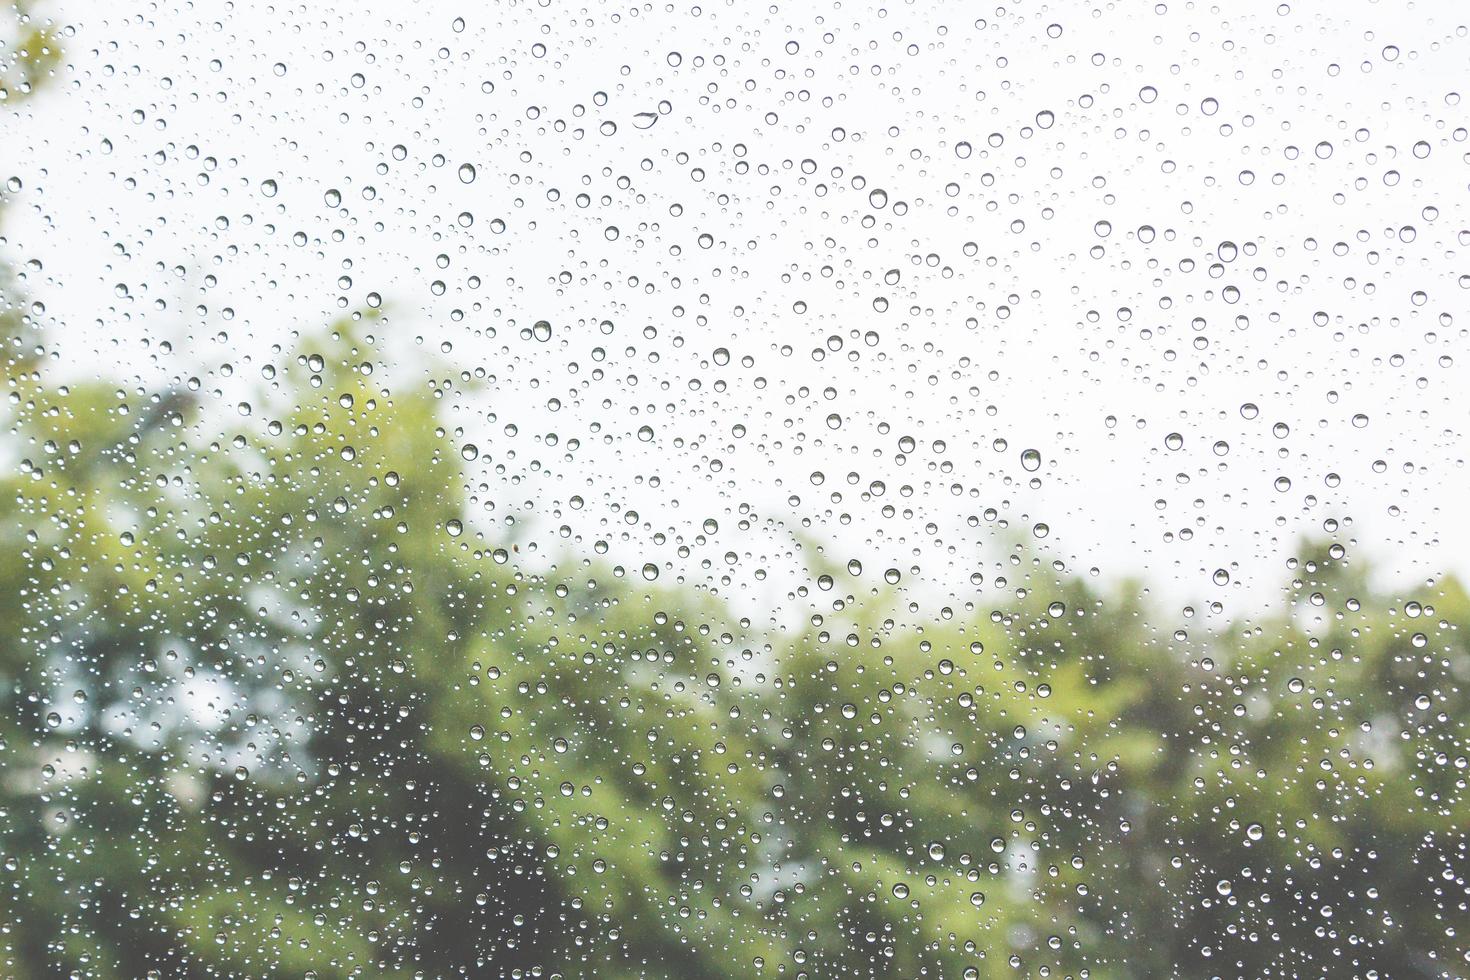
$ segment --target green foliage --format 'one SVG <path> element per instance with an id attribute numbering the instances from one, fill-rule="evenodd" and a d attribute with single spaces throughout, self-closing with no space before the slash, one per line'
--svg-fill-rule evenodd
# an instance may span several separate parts
<path id="1" fill-rule="evenodd" d="M 48 25 L 35 23 L 30 11 L 32 4 L 21 2 L 10 5 L 8 16 L 13 22 L 0 41 L 0 105 L 16 103 L 31 96 L 50 76 L 60 57 L 60 49 L 57 37 Z"/>
<path id="2" fill-rule="evenodd" d="M 286 351 L 245 425 L 187 391 L 145 395 L 103 382 L 60 388 L 13 372 L 15 468 L 4 484 L 3 683 L 3 931 L 7 976 L 364 975 L 761 976 L 954 976 L 1455 975 L 1465 926 L 1464 743 L 1467 595 L 1452 581 L 1397 599 L 1375 594 L 1350 558 L 1309 552 L 1280 612 L 1197 638 L 1163 631 L 1128 583 L 1106 596 L 1073 580 L 1038 575 L 1008 604 L 923 615 L 895 589 L 867 589 L 802 544 L 819 587 L 789 598 L 813 610 L 803 626 L 759 630 L 707 593 L 654 589 L 587 562 L 533 566 L 474 521 L 431 385 L 387 376 L 366 320 Z"/>

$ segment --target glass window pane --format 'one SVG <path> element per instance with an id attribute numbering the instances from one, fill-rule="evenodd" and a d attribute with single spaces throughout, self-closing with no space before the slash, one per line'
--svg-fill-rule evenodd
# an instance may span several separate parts
<path id="1" fill-rule="evenodd" d="M 17 0 L 0 17 L 0 317 L 5 388 L 0 513 L 0 977 L 804 978 L 1463 977 L 1470 969 L 1466 456 L 1466 11 L 1452 2 L 869 4 L 86 3 Z"/>

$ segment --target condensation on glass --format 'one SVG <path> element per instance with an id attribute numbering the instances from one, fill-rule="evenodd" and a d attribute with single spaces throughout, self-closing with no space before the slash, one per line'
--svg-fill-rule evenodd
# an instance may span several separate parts
<path id="1" fill-rule="evenodd" d="M 1466 454 L 1470 143 L 1463 100 L 1470 11 L 1454 3 L 687 3 L 18 3 L 0 14 L 0 321 L 6 396 L 0 474 L 0 977 L 1059 978 L 1464 977 L 1470 972 Z"/>

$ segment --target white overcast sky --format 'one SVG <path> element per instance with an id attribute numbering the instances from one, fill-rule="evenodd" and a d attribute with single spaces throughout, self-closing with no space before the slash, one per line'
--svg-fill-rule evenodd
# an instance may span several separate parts
<path id="1" fill-rule="evenodd" d="M 57 85 L 3 121 L 8 258 L 41 263 L 25 279 L 68 366 L 159 383 L 208 371 L 225 407 L 255 396 L 272 345 L 382 297 L 382 358 L 404 362 L 415 345 L 495 379 L 486 392 L 446 400 L 446 423 L 481 450 L 465 481 L 492 487 L 482 524 L 511 515 L 542 538 L 564 524 L 576 538 L 542 551 L 584 553 L 606 538 L 612 559 L 735 592 L 790 587 L 790 531 L 802 522 L 873 582 L 889 566 L 962 601 L 987 602 L 1014 546 L 1108 576 L 1138 573 L 1169 595 L 1223 600 L 1276 587 L 1294 543 L 1330 518 L 1352 521 L 1339 538 L 1402 578 L 1470 568 L 1464 429 L 1470 413 L 1466 105 L 1470 13 L 1461 3 L 1065 4 L 460 4 L 395 2 L 74 4 L 49 7 L 68 31 Z M 550 340 L 520 335 L 545 319 Z M 706 517 L 721 529 L 695 544 Z"/>

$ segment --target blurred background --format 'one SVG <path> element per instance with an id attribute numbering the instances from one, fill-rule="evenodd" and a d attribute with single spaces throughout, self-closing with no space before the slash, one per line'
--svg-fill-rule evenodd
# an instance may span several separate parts
<path id="1" fill-rule="evenodd" d="M 1236 20 L 1192 6 L 783 11 L 775 7 L 439 10 L 159 6 L 89 10 L 22 4 L 7 12 L 0 63 L 5 438 L 0 542 L 0 974 L 9 977 L 1461 977 L 1470 972 L 1464 558 L 1462 329 L 1465 174 L 1458 94 L 1467 40 L 1451 6 L 1263 9 Z"/>

